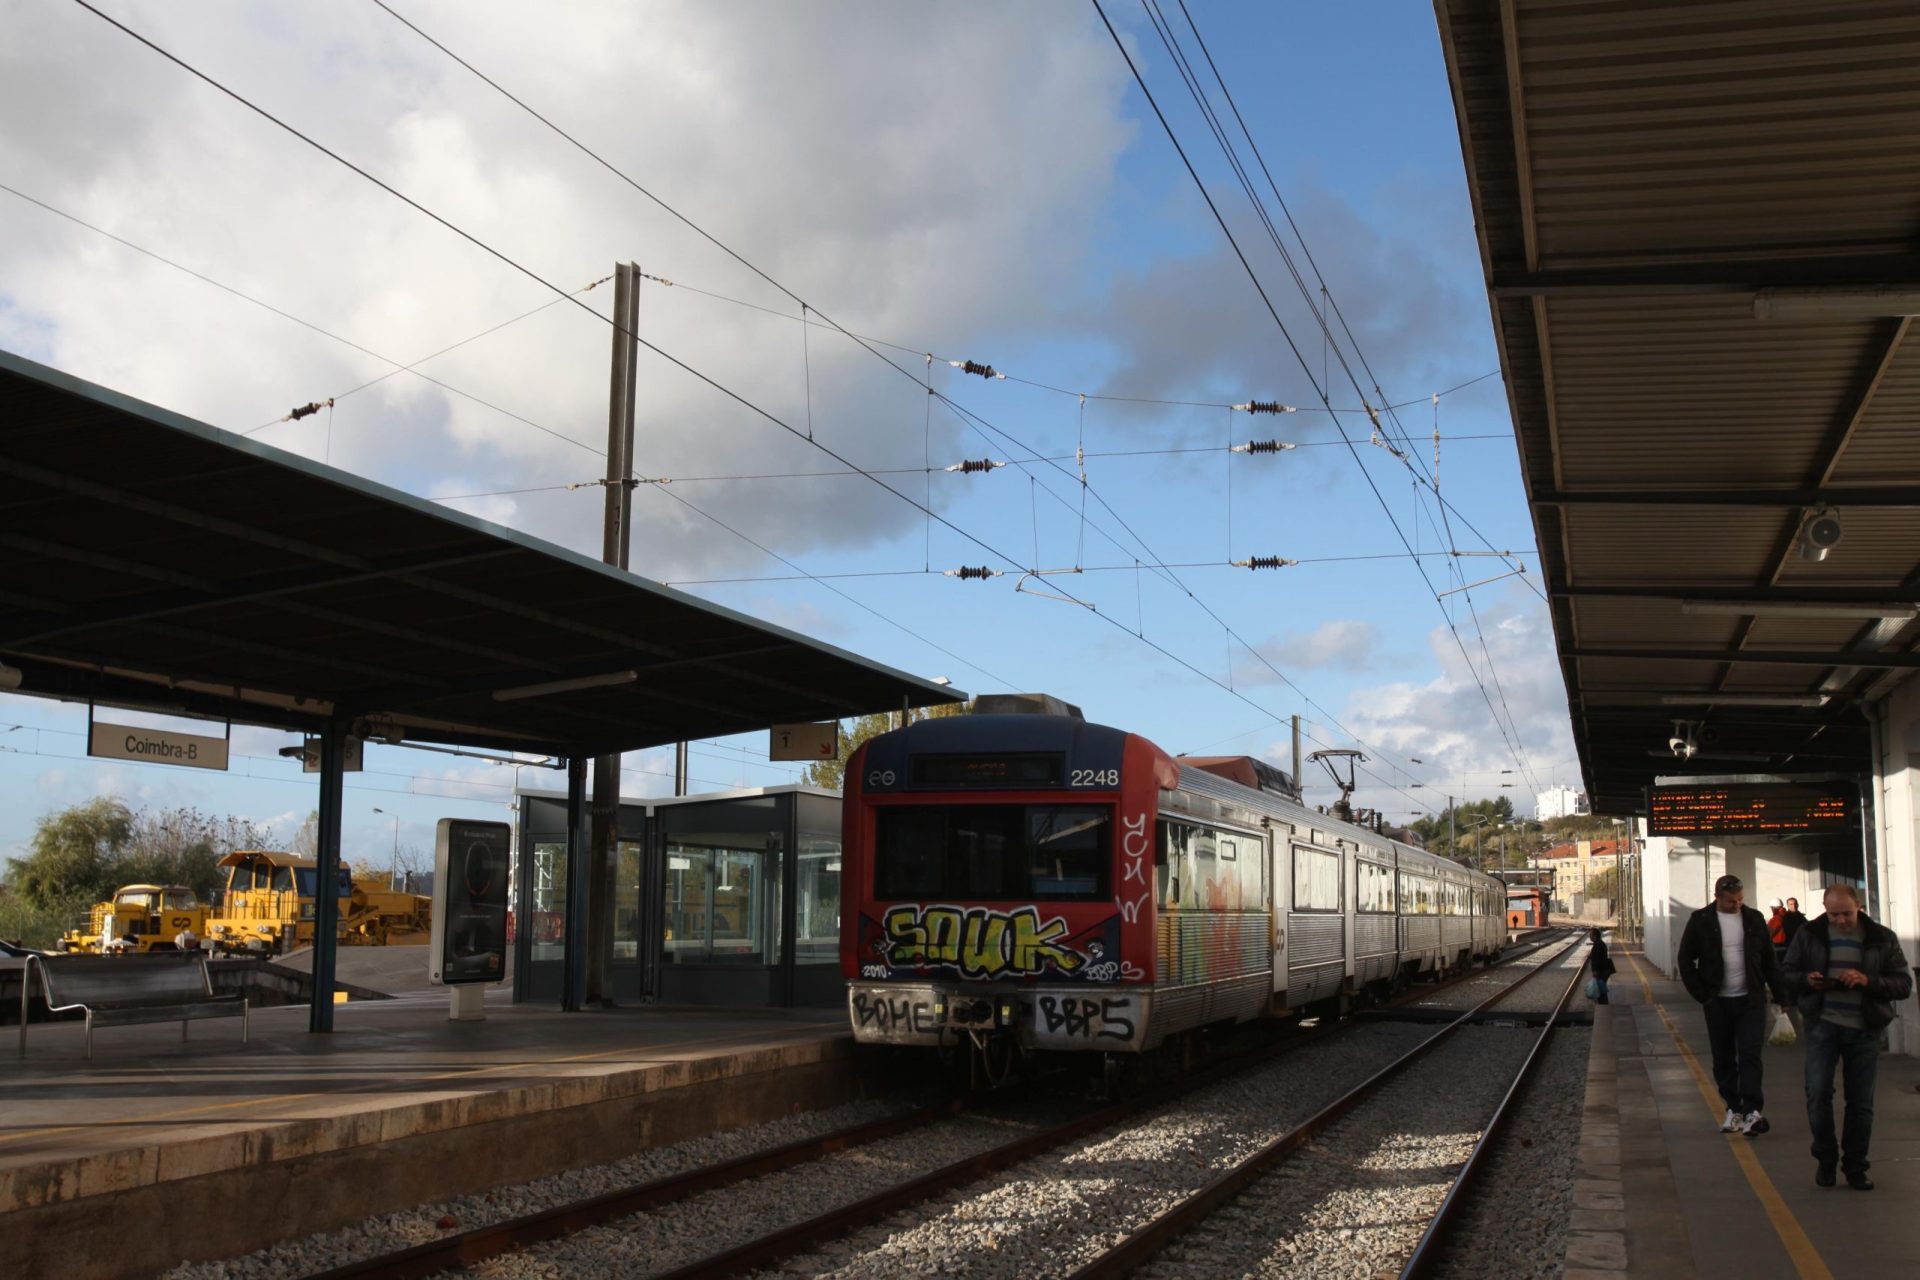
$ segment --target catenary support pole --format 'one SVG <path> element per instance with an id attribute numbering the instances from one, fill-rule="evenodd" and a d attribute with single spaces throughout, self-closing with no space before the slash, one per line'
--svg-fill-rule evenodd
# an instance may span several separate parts
<path id="1" fill-rule="evenodd" d="M 563 956 L 562 1009 L 576 1012 L 583 1008 L 586 974 L 587 943 L 584 934 L 588 888 L 586 777 L 585 757 L 570 757 L 567 761 L 567 889 L 563 915 Z"/>
<path id="2" fill-rule="evenodd" d="M 604 494 L 603 562 L 624 569 L 629 566 L 637 357 L 638 271 L 633 263 L 616 264 L 610 371 L 607 455 Z M 596 757 L 593 770 L 591 846 L 588 856 L 588 894 L 586 902 L 586 966 L 583 999 L 590 1003 L 611 1004 L 616 895 L 615 886 L 620 796 L 620 756 L 616 752 Z"/>
<path id="3" fill-rule="evenodd" d="M 319 793 L 316 822 L 316 872 L 313 939 L 311 955 L 312 985 L 309 1027 L 311 1033 L 329 1033 L 333 1030 L 337 940 L 340 915 L 339 886 L 345 750 L 348 723 L 334 716 L 323 724 L 320 745 Z"/>

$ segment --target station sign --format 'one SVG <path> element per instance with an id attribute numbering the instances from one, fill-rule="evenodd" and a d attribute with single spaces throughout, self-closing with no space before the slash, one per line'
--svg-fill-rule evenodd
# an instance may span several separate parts
<path id="1" fill-rule="evenodd" d="M 770 730 L 769 761 L 802 761 L 809 762 L 836 759 L 839 753 L 839 721 L 775 725 Z"/>
<path id="2" fill-rule="evenodd" d="M 505 977 L 507 942 L 508 892 L 511 868 L 511 830 L 507 823 L 444 818 L 437 824 L 433 905 L 430 940 L 430 980 L 435 984 L 452 986 L 498 982 Z"/>
<path id="3" fill-rule="evenodd" d="M 1858 806 L 1858 788 L 1851 780 L 1826 780 L 1751 782 L 1726 781 L 1657 785 L 1649 791 L 1648 834 L 1681 836 L 1726 834 L 1777 835 L 1830 832 L 1843 834 L 1853 828 Z"/>
<path id="4" fill-rule="evenodd" d="M 95 720 L 90 725 L 88 756 L 215 770 L 226 770 L 229 766 L 229 744 L 227 738 L 113 724 Z"/>

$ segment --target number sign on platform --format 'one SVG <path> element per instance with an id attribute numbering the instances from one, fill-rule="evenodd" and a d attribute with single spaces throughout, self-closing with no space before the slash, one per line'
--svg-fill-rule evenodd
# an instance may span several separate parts
<path id="1" fill-rule="evenodd" d="M 835 759 L 839 751 L 839 722 L 832 721 L 824 723 L 809 723 L 773 725 L 770 732 L 769 760 L 774 761 L 813 761 Z"/>

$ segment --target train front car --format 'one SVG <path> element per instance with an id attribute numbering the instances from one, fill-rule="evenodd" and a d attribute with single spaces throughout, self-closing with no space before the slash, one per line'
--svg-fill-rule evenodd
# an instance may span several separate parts
<path id="1" fill-rule="evenodd" d="M 841 955 L 853 1032 L 860 1042 L 964 1050 L 989 1081 L 1003 1080 L 1017 1056 L 1035 1050 L 1138 1051 L 1146 1042 L 1154 958 L 1155 819 L 1159 790 L 1177 785 L 1179 772 L 1171 759 L 1144 739 L 1064 714 L 978 714 L 928 719 L 868 741 L 848 762 L 845 791 Z"/>

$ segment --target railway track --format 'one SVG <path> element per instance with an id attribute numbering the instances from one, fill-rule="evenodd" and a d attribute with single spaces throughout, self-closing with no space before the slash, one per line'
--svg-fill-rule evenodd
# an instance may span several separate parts
<path id="1" fill-rule="evenodd" d="M 310 1280 L 407 1280 L 481 1262 L 823 1158 L 914 1132 L 958 1114 L 959 1104 L 918 1109 L 695 1170 L 450 1235 L 412 1247 L 311 1274 Z M 887 1188 L 657 1275 L 678 1278 L 736 1275 L 777 1264 L 932 1197 L 946 1194 L 1080 1139 L 1117 1126 L 1347 1030 L 1352 1024 L 1338 1021 L 1240 1052 L 1169 1083 L 1151 1088 L 1119 1102 L 1093 1107 L 1067 1120 L 951 1162 Z M 1518 963 L 1564 939 L 1565 931 L 1543 929 L 1495 965 L 1406 993 L 1401 1000 L 1429 1001 L 1450 988 Z M 1553 966 L 1549 960 L 1479 1003 L 1425 1043 L 1432 1044 Z M 1411 1056 L 1375 1076 L 1394 1074 Z"/>

